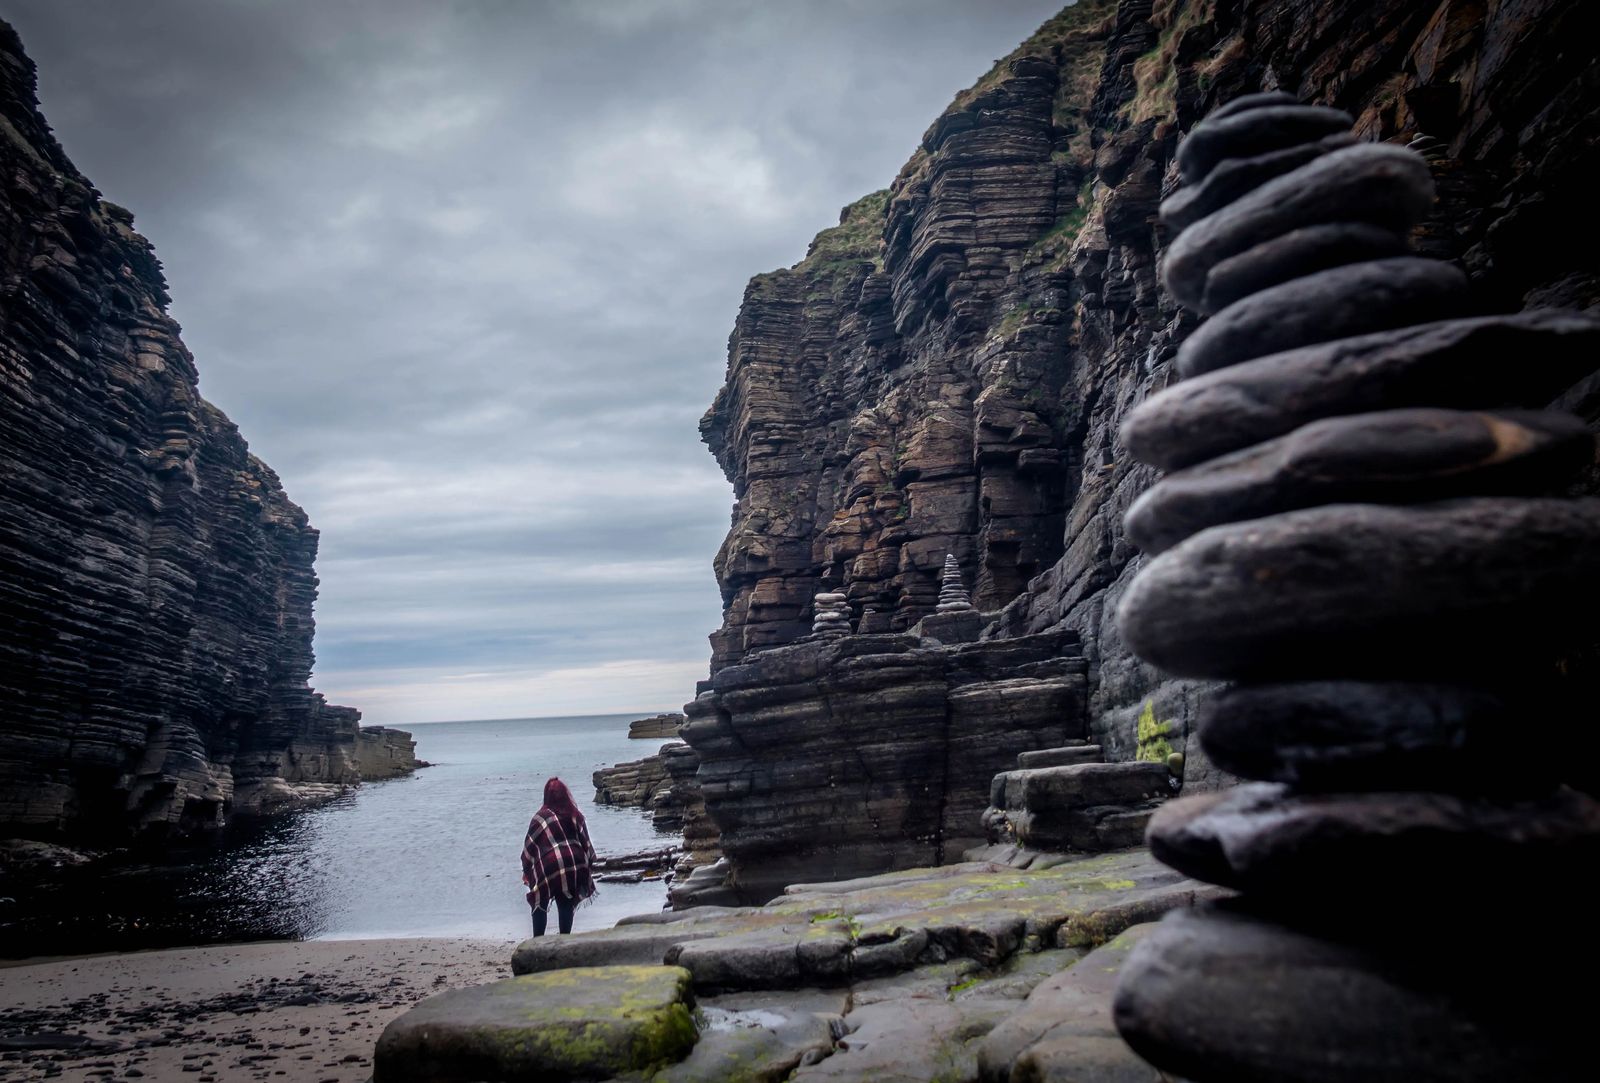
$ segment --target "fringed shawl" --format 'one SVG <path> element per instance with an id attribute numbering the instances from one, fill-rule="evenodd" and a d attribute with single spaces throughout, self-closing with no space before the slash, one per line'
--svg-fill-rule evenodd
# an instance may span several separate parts
<path id="1" fill-rule="evenodd" d="M 530 822 L 521 857 L 525 882 L 528 886 L 527 900 L 534 910 L 545 911 L 557 897 L 579 903 L 596 893 L 590 868 L 596 855 L 583 822 L 559 815 L 546 806 L 540 809 Z"/>

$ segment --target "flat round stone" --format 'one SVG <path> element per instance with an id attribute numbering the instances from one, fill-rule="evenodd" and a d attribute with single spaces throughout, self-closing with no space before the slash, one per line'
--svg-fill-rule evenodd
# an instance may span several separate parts
<path id="1" fill-rule="evenodd" d="M 1284 91 L 1265 91 L 1239 95 L 1207 115 L 1207 120 L 1220 120 L 1251 110 L 1271 106 L 1300 105 L 1301 101 L 1292 94 Z"/>
<path id="2" fill-rule="evenodd" d="M 1118 625 L 1127 646 L 1144 660 L 1178 676 L 1249 680 L 1335 678 L 1447 678 L 1552 650 L 1593 632 L 1587 602 L 1600 594 L 1600 499 L 1473 498 L 1416 506 L 1336 504 L 1206 529 L 1151 560 L 1137 574 L 1119 606 Z"/>
<path id="3" fill-rule="evenodd" d="M 1348 264 L 1296 278 L 1243 298 L 1214 315 L 1183 342 L 1174 364 L 1181 376 L 1190 377 L 1311 344 L 1451 318 L 1467 310 L 1468 280 L 1460 269 L 1440 261 L 1415 256 Z"/>
<path id="4" fill-rule="evenodd" d="M 1391 925 L 1408 936 L 1400 952 L 1328 940 L 1246 912 L 1238 903 L 1211 904 L 1172 912 L 1134 948 L 1124 963 L 1113 1003 L 1114 1024 L 1133 1050 L 1171 1076 L 1207 1083 L 1504 1083 L 1513 1079 L 1573 1083 L 1593 1077 L 1588 997 L 1545 993 L 1566 984 L 1574 973 L 1589 973 L 1596 956 L 1585 935 L 1572 936 L 1580 960 L 1537 943 L 1478 952 L 1467 941 L 1437 935 L 1437 912 L 1457 899 L 1406 912 L 1419 900 L 1407 899 L 1390 914 Z M 1486 934 L 1497 922 L 1486 913 L 1480 927 Z"/>
<path id="5" fill-rule="evenodd" d="M 1124 521 L 1127 537 L 1147 553 L 1160 553 L 1205 528 L 1318 505 L 1344 502 L 1415 503 L 1461 496 L 1551 493 L 1594 458 L 1595 440 L 1582 421 L 1572 415 L 1550 412 L 1472 413 L 1420 408 L 1337 417 L 1309 423 L 1289 434 L 1170 474 L 1135 500 Z"/>
<path id="6" fill-rule="evenodd" d="M 1263 104 L 1230 113 L 1210 116 L 1195 127 L 1178 147 L 1177 164 L 1185 182 L 1200 183 L 1218 163 L 1226 159 L 1248 157 L 1319 139 L 1328 135 L 1348 130 L 1355 121 L 1344 111 L 1321 106 L 1294 104 Z"/>
<path id="7" fill-rule="evenodd" d="M 1202 746 L 1215 765 L 1241 777 L 1289 784 L 1302 791 L 1400 790 L 1411 789 L 1461 793 L 1538 795 L 1552 790 L 1570 765 L 1548 751 L 1553 747 L 1571 747 L 1581 740 L 1572 706 L 1543 704 L 1519 689 L 1516 712 L 1500 694 L 1473 686 L 1408 682 L 1310 681 L 1226 687 L 1202 701 L 1197 727 Z M 1537 718 L 1550 732 L 1539 742 L 1517 737 L 1520 718 Z"/>
<path id="8" fill-rule="evenodd" d="M 1400 256 L 1406 252 L 1405 238 L 1393 231 L 1362 223 L 1331 223 L 1292 231 L 1218 263 L 1207 276 L 1201 311 L 1213 314 L 1250 295 L 1299 277 L 1347 264 Z"/>
<path id="9" fill-rule="evenodd" d="M 1411 406 L 1434 406 L 1473 409 L 1511 405 L 1542 406 L 1568 386 L 1591 373 L 1600 354 L 1600 318 L 1561 312 L 1531 312 L 1440 322 L 1323 343 L 1259 359 L 1177 383 L 1132 409 L 1120 431 L 1120 443 L 1137 460 L 1169 471 L 1277 437 L 1319 418 Z"/>
<path id="10" fill-rule="evenodd" d="M 1146 837 L 1152 853 L 1164 863 L 1191 877 L 1242 891 L 1253 897 L 1281 899 L 1287 907 L 1326 911 L 1347 907 L 1369 910 L 1384 899 L 1452 898 L 1471 890 L 1485 903 L 1510 905 L 1534 883 L 1549 898 L 1576 898 L 1600 854 L 1600 800 L 1567 788 L 1541 798 L 1516 801 L 1427 792 L 1302 793 L 1274 783 L 1253 782 L 1220 792 L 1168 801 L 1152 816 Z M 1481 883 L 1484 870 L 1493 870 L 1494 883 Z"/>
<path id="11" fill-rule="evenodd" d="M 1427 164 L 1418 154 L 1385 144 L 1360 144 L 1331 152 L 1262 185 L 1182 231 L 1169 247 L 1160 271 L 1163 283 L 1182 304 L 1198 310 L 1202 302 L 1207 274 L 1219 262 L 1292 230 L 1326 223 L 1358 221 L 1402 232 L 1427 213 L 1433 202 L 1434 186 Z"/>
<path id="12" fill-rule="evenodd" d="M 1319 140 L 1252 157 L 1228 159 L 1218 164 L 1201 184 L 1180 188 L 1160 204 L 1159 219 L 1173 231 L 1180 230 L 1213 213 L 1270 180 L 1293 170 L 1337 149 L 1355 145 L 1357 141 L 1350 133 L 1338 133 Z"/>

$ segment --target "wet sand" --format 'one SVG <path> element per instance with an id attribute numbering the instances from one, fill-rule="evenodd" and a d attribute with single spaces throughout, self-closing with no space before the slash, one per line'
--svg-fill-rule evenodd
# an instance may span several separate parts
<path id="1" fill-rule="evenodd" d="M 254 943 L 57 959 L 23 960 L 0 968 L 0 1080 L 71 1080 L 92 1083 L 127 1079 L 192 1083 L 245 1080 L 291 1083 L 357 1083 L 371 1077 L 373 1047 L 385 1024 L 418 1000 L 444 990 L 508 977 L 513 943 L 449 938 Z"/>

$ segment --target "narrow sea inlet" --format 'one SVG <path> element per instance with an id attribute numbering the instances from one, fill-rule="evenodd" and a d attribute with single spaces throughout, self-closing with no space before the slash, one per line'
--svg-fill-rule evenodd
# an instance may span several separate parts
<path id="1" fill-rule="evenodd" d="M 632 714 L 411 724 L 419 757 L 434 764 L 412 776 L 368 784 L 327 804 L 240 827 L 223 845 L 179 850 L 157 863 L 133 853 L 0 903 L 0 940 L 10 956 L 84 952 L 265 939 L 343 939 L 405 937 L 521 938 L 531 933 L 518 856 L 528 819 L 538 807 L 545 778 L 560 775 L 587 816 L 595 845 L 602 857 L 676 845 L 677 837 L 656 832 L 644 811 L 594 806 L 592 773 L 598 767 L 647 755 L 666 742 L 627 739 Z M 600 883 L 598 897 L 577 912 L 573 931 L 607 927 L 624 915 L 661 909 L 666 895 L 663 882 Z"/>

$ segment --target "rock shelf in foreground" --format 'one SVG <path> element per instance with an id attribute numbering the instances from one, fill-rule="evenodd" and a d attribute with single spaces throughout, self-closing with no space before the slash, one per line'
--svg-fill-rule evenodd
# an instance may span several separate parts
<path id="1" fill-rule="evenodd" d="M 419 1078 L 494 1080 L 512 1078 L 506 1043 L 515 1034 L 525 1050 L 554 1049 L 585 1024 L 610 1034 L 615 1009 L 589 995 L 566 999 L 563 990 L 614 981 L 635 1001 L 651 1000 L 659 1020 L 680 1004 L 694 1007 L 693 1049 L 681 1045 L 673 1063 L 606 1069 L 541 1062 L 542 1079 L 622 1079 L 660 1083 L 771 1080 L 889 1082 L 1075 1078 L 1083 1083 L 1155 1083 L 1158 1076 L 1115 1035 L 1110 992 L 1128 952 L 1161 913 L 1224 894 L 1167 870 L 1144 851 L 1124 851 L 1024 871 L 987 860 L 909 870 L 843 882 L 796 885 L 766 906 L 698 909 L 630 919 L 614 929 L 524 941 L 512 957 L 516 979 L 436 997 L 392 1023 L 378 1046 L 376 1083 Z M 444 1042 L 455 1051 L 434 1076 L 415 1075 L 422 1046 Z M 659 1047 L 631 1039 L 626 1047 L 656 1056 Z"/>

